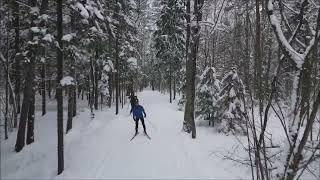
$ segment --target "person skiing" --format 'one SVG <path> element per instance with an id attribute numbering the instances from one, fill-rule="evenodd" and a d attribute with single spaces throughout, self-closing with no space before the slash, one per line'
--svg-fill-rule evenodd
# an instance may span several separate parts
<path id="1" fill-rule="evenodd" d="M 135 104 L 132 108 L 130 112 L 131 115 L 131 113 L 133 114 L 133 118 L 135 122 L 135 135 L 138 134 L 138 126 L 139 120 L 141 121 L 144 131 L 144 132 L 147 136 L 146 127 L 144 121 L 144 119 L 146 116 L 145 110 L 144 110 L 143 106 L 139 105 L 138 101 L 136 98 Z"/>
<path id="2" fill-rule="evenodd" d="M 129 97 L 131 106 L 131 108 L 132 110 L 135 104 L 137 100 L 138 102 L 137 96 L 134 96 L 134 94 L 132 91 Z"/>

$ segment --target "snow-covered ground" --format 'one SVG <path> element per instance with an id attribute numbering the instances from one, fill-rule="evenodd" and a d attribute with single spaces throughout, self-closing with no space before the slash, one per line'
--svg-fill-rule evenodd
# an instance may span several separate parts
<path id="1" fill-rule="evenodd" d="M 17 132 L 10 133 L 9 140 L 3 141 L 1 136 L 1 179 L 12 178 L 24 179 L 29 178 L 69 178 L 76 179 L 91 178 L 103 179 L 110 178 L 139 178 L 165 178 L 176 179 L 180 178 L 215 179 L 251 179 L 250 169 L 244 165 L 225 159 L 224 154 L 236 158 L 246 157 L 239 141 L 245 142 L 245 137 L 228 136 L 214 132 L 213 128 L 201 125 L 198 121 L 197 134 L 197 139 L 191 139 L 190 135 L 182 132 L 183 112 L 177 110 L 177 105 L 168 103 L 168 96 L 155 92 L 146 90 L 138 95 L 140 104 L 144 106 L 147 114 L 146 122 L 147 130 L 152 140 L 147 139 L 141 132 L 134 140 L 130 141 L 134 133 L 134 122 L 129 113 L 129 104 L 122 109 L 116 117 L 114 109 L 106 108 L 95 113 L 95 119 L 90 119 L 90 111 L 85 108 L 85 102 L 83 102 L 74 123 L 73 129 L 65 137 L 65 170 L 60 176 L 56 176 L 57 170 L 57 143 L 56 112 L 52 108 L 43 118 L 37 113 L 35 133 L 35 143 L 28 145 L 19 153 L 14 153 L 14 146 Z M 140 133 L 143 127 L 139 123 Z"/>

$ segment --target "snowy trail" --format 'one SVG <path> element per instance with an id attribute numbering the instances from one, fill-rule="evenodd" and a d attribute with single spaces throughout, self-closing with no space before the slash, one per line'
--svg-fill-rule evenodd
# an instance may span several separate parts
<path id="1" fill-rule="evenodd" d="M 139 95 L 140 104 L 144 106 L 147 113 L 146 123 L 147 129 L 152 140 L 147 139 L 142 133 L 139 133 L 136 138 L 130 141 L 130 139 L 134 133 L 134 122 L 129 114 L 129 110 L 127 105 L 118 116 L 103 125 L 97 122 L 100 126 L 92 135 L 100 138 L 92 140 L 90 135 L 83 138 L 82 142 L 85 146 L 81 153 L 88 154 L 86 158 L 79 161 L 78 152 L 75 154 L 70 154 L 70 165 L 67 170 L 63 175 L 64 177 L 74 177 L 75 172 L 80 172 L 79 177 L 114 178 L 151 178 L 162 177 L 166 178 L 181 177 L 190 177 L 190 175 L 198 176 L 197 172 L 192 172 L 193 167 L 192 162 L 187 162 L 188 158 L 183 150 L 183 142 L 179 142 L 175 137 L 180 135 L 182 113 L 178 113 L 173 106 L 168 103 L 167 97 L 150 91 L 147 91 Z M 78 167 L 73 165 L 82 162 L 88 162 L 89 174 L 82 165 Z M 105 116 L 104 115 L 95 118 L 95 121 L 103 121 Z M 142 132 L 142 127 L 139 123 L 139 131 Z M 72 172 L 69 176 L 68 169 Z"/>
<path id="2" fill-rule="evenodd" d="M 177 110 L 175 103 L 172 104 L 168 103 L 168 97 L 160 93 L 146 90 L 138 94 L 139 102 L 145 109 L 147 114 L 146 125 L 148 133 L 152 139 L 150 140 L 141 133 L 131 141 L 130 140 L 134 133 L 134 122 L 131 116 L 129 116 L 129 106 L 127 105 L 121 110 L 119 115 L 114 115 L 114 110 L 99 111 L 95 113 L 95 118 L 91 121 L 88 111 L 81 112 L 79 116 L 74 120 L 74 126 L 71 132 L 65 136 L 65 171 L 60 175 L 55 178 L 65 178 L 80 179 L 87 178 L 100 178 L 98 179 L 115 178 L 155 178 L 159 179 L 168 178 L 172 179 L 183 178 L 206 178 L 229 179 L 250 178 L 250 171 L 242 166 L 213 155 L 213 152 L 226 152 L 226 150 L 232 150 L 238 144 L 234 137 L 222 135 L 214 132 L 212 128 L 206 127 L 198 127 L 197 135 L 197 139 L 192 139 L 185 133 L 181 132 L 183 116 L 183 112 Z M 36 152 L 42 152 L 43 157 L 35 160 L 36 166 L 30 171 L 31 167 L 18 167 L 16 171 L 10 173 L 6 173 L 1 177 L 54 177 L 56 169 L 56 145 L 55 128 L 53 128 L 52 135 L 47 135 L 43 141 L 49 141 L 45 150 L 39 148 Z M 32 159 L 26 159 L 26 164 L 32 164 Z M 141 123 L 139 123 L 139 132 L 143 132 Z M 30 153 L 32 146 L 26 153 Z M 12 155 L 13 160 L 17 158 Z M 53 125 L 49 123 L 45 126 Z M 10 156 L 6 160 L 10 161 Z"/>
<path id="3" fill-rule="evenodd" d="M 193 140 L 184 133 L 181 132 L 183 116 L 183 112 L 176 111 L 176 105 L 168 103 L 168 97 L 157 92 L 145 91 L 138 95 L 140 103 L 145 108 L 147 115 L 146 124 L 148 132 L 152 139 L 148 139 L 141 133 L 131 141 L 130 140 L 134 133 L 134 122 L 129 114 L 129 107 L 127 106 L 121 111 L 119 115 L 109 119 L 110 115 L 108 112 L 100 112 L 94 120 L 96 124 L 97 129 L 90 134 L 82 134 L 81 142 L 77 142 L 74 146 L 80 146 L 80 149 L 75 149 L 76 153 L 67 154 L 68 159 L 66 171 L 59 178 L 63 177 L 96 178 L 195 178 L 206 178 L 219 177 L 221 178 L 240 177 L 235 174 L 231 175 L 225 167 L 218 163 L 214 166 L 211 164 L 215 164 L 214 159 L 209 157 L 209 152 L 204 153 L 198 150 L 204 146 L 196 147 L 200 142 L 197 140 Z M 142 127 L 139 123 L 139 133 L 142 132 Z M 203 161 L 209 161 L 209 165 Z"/>

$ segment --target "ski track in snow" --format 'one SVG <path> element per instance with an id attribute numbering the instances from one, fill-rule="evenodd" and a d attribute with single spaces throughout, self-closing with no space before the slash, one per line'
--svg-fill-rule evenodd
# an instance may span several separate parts
<path id="1" fill-rule="evenodd" d="M 79 115 L 74 119 L 73 128 L 64 138 L 65 144 L 65 170 L 61 175 L 55 176 L 57 166 L 56 139 L 56 112 L 50 112 L 43 118 L 39 117 L 35 133 L 36 141 L 33 145 L 27 146 L 17 155 L 13 150 L 16 132 L 11 133 L 8 141 L 1 141 L 1 178 L 31 178 L 35 177 L 50 178 L 70 178 L 74 179 L 93 178 L 101 179 L 110 178 L 114 179 L 135 178 L 159 178 L 163 179 L 192 178 L 204 178 L 231 179 L 250 178 L 250 172 L 248 168 L 213 155 L 212 152 L 225 152 L 238 144 L 233 136 L 227 136 L 214 132 L 213 128 L 203 126 L 197 127 L 197 139 L 191 139 L 190 135 L 181 131 L 184 112 L 178 111 L 175 103 L 169 105 L 167 96 L 153 91 L 147 90 L 138 94 L 140 104 L 145 108 L 147 116 L 145 123 L 151 140 L 144 136 L 141 122 L 139 122 L 139 134 L 130 142 L 130 138 L 134 135 L 134 122 L 129 113 L 129 105 L 125 105 L 118 115 L 114 114 L 114 108 L 95 112 L 95 118 L 90 120 L 90 112 L 86 109 L 81 111 Z"/>

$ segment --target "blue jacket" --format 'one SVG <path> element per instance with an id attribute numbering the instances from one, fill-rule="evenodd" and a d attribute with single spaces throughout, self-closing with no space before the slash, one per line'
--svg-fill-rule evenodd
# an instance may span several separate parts
<path id="1" fill-rule="evenodd" d="M 133 113 L 133 118 L 135 119 L 142 118 L 144 114 L 145 117 L 146 115 L 144 108 L 140 105 L 136 105 L 131 109 L 130 114 Z"/>

